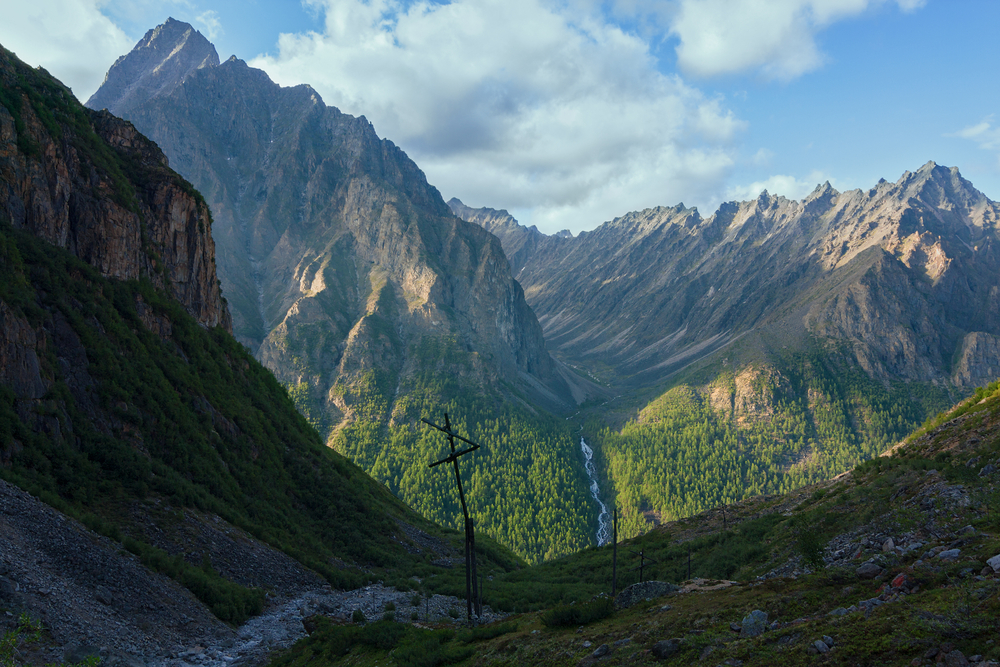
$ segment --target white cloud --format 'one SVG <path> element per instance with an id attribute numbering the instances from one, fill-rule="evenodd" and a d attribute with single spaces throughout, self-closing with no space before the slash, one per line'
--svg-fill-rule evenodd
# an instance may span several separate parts
<path id="1" fill-rule="evenodd" d="M 877 5 L 884 4 L 888 0 L 680 0 L 677 12 L 669 17 L 670 33 L 678 38 L 677 53 L 679 66 L 686 72 L 706 76 L 758 71 L 767 79 L 790 80 L 819 67 L 826 61 L 814 38 L 820 30 L 837 21 L 858 15 Z M 895 0 L 902 11 L 914 11 L 924 4 L 926 0 Z"/>
<path id="2" fill-rule="evenodd" d="M 211 10 L 207 10 L 195 17 L 195 21 L 205 28 L 204 29 L 209 40 L 214 40 L 224 32 L 221 25 L 218 12 Z"/>
<path id="3" fill-rule="evenodd" d="M 993 127 L 993 115 L 991 114 L 979 123 L 968 127 L 955 133 L 945 136 L 962 138 L 974 141 L 981 148 L 987 150 L 1000 150 L 1000 127 Z"/>
<path id="4" fill-rule="evenodd" d="M 34 0 L 30 2 L 15 2 L 5 3 L 0 29 L 0 43 L 30 65 L 43 67 L 71 88 L 79 100 L 86 100 L 100 85 L 109 66 L 121 55 L 129 51 L 135 42 L 100 12 L 101 3 L 97 0 Z"/>
<path id="5" fill-rule="evenodd" d="M 456 0 L 446 5 L 420 1 L 408 5 L 396 0 L 307 0 L 326 17 L 323 32 L 280 36 L 278 55 L 252 60 L 283 85 L 310 83 L 329 104 L 370 119 L 379 133 L 402 146 L 446 197 L 458 196 L 469 204 L 533 210 L 532 221 L 547 230 L 589 228 L 628 209 L 701 197 L 720 186 L 734 162 L 730 145 L 744 126 L 718 99 L 707 97 L 678 78 L 660 73 L 645 41 L 606 22 L 598 13 L 581 12 L 582 2 L 570 12 L 535 0 Z"/>
<path id="6" fill-rule="evenodd" d="M 816 186 L 826 181 L 830 181 L 832 185 L 836 187 L 835 179 L 815 170 L 802 180 L 790 175 L 774 175 L 763 181 L 758 181 L 745 185 L 739 185 L 728 188 L 726 192 L 726 198 L 730 201 L 745 201 L 755 199 L 765 190 L 772 195 L 780 195 L 792 200 L 802 200 L 814 190 Z"/>
<path id="7" fill-rule="evenodd" d="M 991 151 L 997 151 L 997 164 L 1000 168 L 1000 127 L 992 125 L 994 116 L 990 114 L 979 123 L 965 128 L 955 133 L 946 134 L 945 137 L 955 137 L 969 140 L 975 142 L 980 149 Z"/>

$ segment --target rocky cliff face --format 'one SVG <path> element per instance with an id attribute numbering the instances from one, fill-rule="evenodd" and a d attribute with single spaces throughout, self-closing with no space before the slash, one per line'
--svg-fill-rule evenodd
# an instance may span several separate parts
<path id="1" fill-rule="evenodd" d="M 906 172 L 895 184 L 883 181 L 867 191 L 838 192 L 825 183 L 800 203 L 764 193 L 754 201 L 724 204 L 708 219 L 682 205 L 632 212 L 573 239 L 546 237 L 486 213 L 451 207 L 466 218 L 497 229 L 521 266 L 514 272 L 544 328 L 548 342 L 565 359 L 574 363 L 611 365 L 619 382 L 652 382 L 736 341 L 767 339 L 769 345 L 795 347 L 805 335 L 846 343 L 855 361 L 878 378 L 946 382 L 965 388 L 993 381 L 996 363 L 988 356 L 994 337 L 1000 333 L 997 228 L 1000 205 L 987 199 L 955 170 L 929 163 L 914 173 Z"/>
<path id="2" fill-rule="evenodd" d="M 165 156 L 129 123 L 104 112 L 91 112 L 79 106 L 68 90 L 45 74 L 33 71 L 5 50 L 0 52 L 0 81 L 3 104 L 0 108 L 0 217 L 15 228 L 24 229 L 72 253 L 99 269 L 104 276 L 125 280 L 144 278 L 169 291 L 202 325 L 232 327 L 216 276 L 210 212 L 203 199 L 168 166 Z"/>
<path id="3" fill-rule="evenodd" d="M 414 163 L 391 142 L 379 139 L 369 122 L 326 106 L 309 86 L 282 88 L 235 57 L 214 67 L 197 38 L 169 23 L 153 31 L 109 72 L 108 81 L 88 104 L 107 104 L 162 146 L 176 168 L 204 192 L 214 212 L 220 276 L 233 309 L 235 334 L 286 384 L 296 389 L 302 408 L 325 429 L 358 414 L 356 404 L 375 394 L 385 403 L 378 413 L 387 418 L 394 402 L 423 371 L 460 378 L 462 384 L 480 393 L 505 384 L 535 402 L 554 408 L 572 402 L 568 382 L 545 350 L 541 329 L 511 275 L 500 243 L 485 231 L 454 216 Z M 170 62 L 187 63 L 173 73 L 172 84 L 141 88 L 146 94 L 121 95 L 165 68 L 150 53 L 171 53 Z"/>

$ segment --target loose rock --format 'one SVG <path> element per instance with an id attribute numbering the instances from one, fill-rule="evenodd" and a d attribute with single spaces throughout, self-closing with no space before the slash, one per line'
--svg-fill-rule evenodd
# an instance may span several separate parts
<path id="1" fill-rule="evenodd" d="M 987 560 L 987 565 L 991 567 L 994 572 L 1000 572 L 1000 554 L 998 554 Z"/>
<path id="2" fill-rule="evenodd" d="M 654 656 L 660 659 L 666 659 L 673 656 L 680 651 L 680 639 L 669 639 L 659 641 L 652 647 L 651 652 Z"/>
<path id="3" fill-rule="evenodd" d="M 882 572 L 882 568 L 878 565 L 872 562 L 864 564 L 857 568 L 856 573 L 859 578 L 864 579 L 873 579 Z"/>
<path id="4" fill-rule="evenodd" d="M 764 633 L 769 628 L 767 623 L 768 617 L 767 613 L 760 610 L 754 610 L 743 619 L 741 627 L 740 637 L 756 637 Z"/>

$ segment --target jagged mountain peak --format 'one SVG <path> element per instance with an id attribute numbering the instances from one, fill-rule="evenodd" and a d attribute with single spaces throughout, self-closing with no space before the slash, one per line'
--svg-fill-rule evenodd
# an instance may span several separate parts
<path id="1" fill-rule="evenodd" d="M 814 189 L 803 201 L 803 203 L 809 203 L 824 198 L 837 196 L 839 193 L 828 180 L 823 183 L 817 185 Z"/>
<path id="2" fill-rule="evenodd" d="M 193 72 L 202 68 L 219 66 L 220 60 L 216 49 L 203 35 L 187 23 L 168 18 L 166 22 L 148 31 L 129 53 L 118 58 L 109 70 L 102 85 L 86 103 L 88 107 L 96 109 L 106 108 L 117 115 L 137 99 L 144 99 L 169 93 L 181 83 Z"/>
<path id="3" fill-rule="evenodd" d="M 615 367 L 621 382 L 655 380 L 759 328 L 773 326 L 787 337 L 806 334 L 852 342 L 863 369 L 881 378 L 931 380 L 966 386 L 988 379 L 988 363 L 974 362 L 1000 333 L 994 302 L 996 229 L 1000 226 L 1000 205 L 988 199 L 961 176 L 958 170 L 929 162 L 914 172 L 906 172 L 895 184 L 882 179 L 870 189 L 839 192 L 826 181 L 800 202 L 763 191 L 753 200 L 726 203 L 695 227 L 675 223 L 685 216 L 697 219 L 694 209 L 661 207 L 628 213 L 575 238 L 516 248 L 516 275 L 545 329 L 547 344 L 576 364 L 595 361 Z M 947 360 L 975 369 L 958 377 Z M 805 308 L 813 311 L 804 321 Z"/>

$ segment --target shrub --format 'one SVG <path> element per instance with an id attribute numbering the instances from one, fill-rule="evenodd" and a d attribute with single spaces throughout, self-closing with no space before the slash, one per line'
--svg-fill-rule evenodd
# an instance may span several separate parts
<path id="1" fill-rule="evenodd" d="M 352 615 L 352 621 L 356 623 L 365 623 L 366 619 L 365 615 L 361 609 L 355 609 Z"/>
<path id="2" fill-rule="evenodd" d="M 816 565 L 822 564 L 822 544 L 817 532 L 810 530 L 806 530 L 801 532 L 798 538 L 798 549 L 804 561 L 809 564 Z"/>
<path id="3" fill-rule="evenodd" d="M 477 641 L 482 641 L 491 639 L 516 631 L 518 626 L 516 622 L 511 622 L 502 624 L 483 626 L 475 628 L 462 632 L 457 635 L 457 640 L 466 643 L 471 643 Z"/>
<path id="4" fill-rule="evenodd" d="M 588 624 L 611 616 L 614 610 L 614 601 L 609 598 L 602 598 L 588 603 L 573 605 L 567 605 L 556 607 L 544 613 L 541 617 L 542 623 L 548 627 L 568 627 Z"/>

